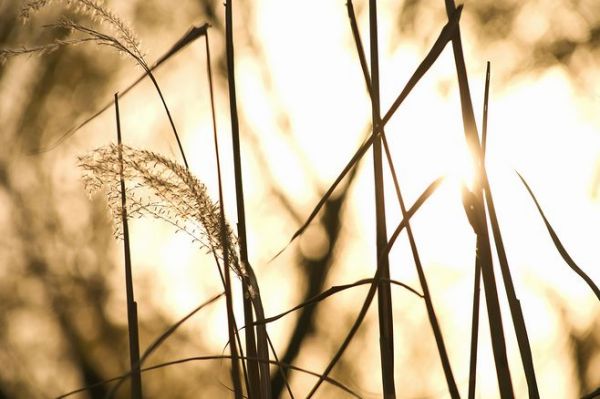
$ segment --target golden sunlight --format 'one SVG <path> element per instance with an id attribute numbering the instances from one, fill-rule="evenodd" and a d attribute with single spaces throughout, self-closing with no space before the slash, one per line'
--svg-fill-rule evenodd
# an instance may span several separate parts
<path id="1" fill-rule="evenodd" d="M 182 2 L 176 7 L 162 0 L 38 2 L 10 0 L 0 4 L 0 18 L 8 32 L 0 38 L 0 121 L 7 132 L 5 146 L 0 146 L 0 197 L 7 241 L 0 244 L 0 257 L 8 267 L 0 270 L 0 323 L 9 326 L 6 338 L 0 334 L 0 362 L 19 365 L 0 375 L 0 398 L 58 396 L 83 386 L 91 397 L 135 398 L 149 397 L 358 398 L 591 398 L 600 385 L 600 267 L 600 200 L 600 88 L 597 33 L 600 28 L 600 7 L 590 0 L 559 8 L 541 2 L 473 1 L 447 12 L 443 2 L 283 0 Z M 466 141 L 461 86 L 468 82 L 476 126 L 482 135 L 486 62 L 491 64 L 485 169 L 490 186 L 477 191 L 478 172 Z M 120 89 L 117 146 L 114 105 L 76 131 L 63 129 L 82 122 Z M 378 106 L 386 124 L 382 161 L 372 147 L 383 135 L 372 135 L 373 110 Z M 38 46 L 41 26 L 58 27 L 58 41 Z M 151 76 L 125 95 L 125 87 L 151 69 Z M 396 109 L 398 96 L 415 76 L 418 81 Z M 359 32 L 366 64 L 361 63 L 354 28 Z M 101 382 L 126 373 L 123 386 Z M 152 70 L 152 63 L 171 48 L 161 67 Z M 377 42 L 379 66 L 376 70 L 370 58 Z M 456 70 L 462 56 L 467 80 Z M 12 25 L 20 16 L 29 30 Z M 411 219 L 406 224 L 399 194 Z M 16 56 L 40 52 L 28 61 Z M 222 176 L 217 175 L 216 143 Z M 39 155 L 20 155 L 13 147 Z M 43 328 L 48 337 L 33 333 Z"/>

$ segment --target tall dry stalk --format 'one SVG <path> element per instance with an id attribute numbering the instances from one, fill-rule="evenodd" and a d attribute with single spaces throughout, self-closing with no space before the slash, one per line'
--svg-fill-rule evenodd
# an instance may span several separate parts
<path id="1" fill-rule="evenodd" d="M 380 112 L 378 43 L 377 14 L 376 0 L 369 0 L 370 47 L 371 77 L 371 95 L 373 134 L 374 138 L 372 146 L 373 150 L 376 226 L 376 250 L 377 268 L 379 272 L 379 276 L 382 280 L 378 285 L 378 303 L 381 369 L 384 397 L 389 398 L 395 398 L 394 365 L 393 311 L 390 284 L 384 281 L 390 278 L 388 255 L 383 252 L 387 243 L 387 235 L 382 158 L 381 138 L 375 133 L 378 129 L 382 129 Z"/>
<path id="2" fill-rule="evenodd" d="M 500 393 L 503 398 L 513 398 L 514 394 L 507 357 L 505 340 L 497 287 L 493 269 L 492 252 L 485 209 L 482 179 L 482 149 L 475 121 L 462 48 L 460 30 L 460 26 L 454 33 L 452 40 L 452 45 L 458 81 L 465 138 L 474 159 L 474 164 L 478 173 L 473 191 L 468 197 L 470 201 L 464 203 L 467 215 L 477 237 L 475 255 L 480 261 L 490 328 L 491 339 Z M 457 11 L 453 0 L 444 0 L 448 19 Z"/>
<path id="3" fill-rule="evenodd" d="M 404 220 L 406 220 L 406 228 L 410 246 L 422 289 L 428 316 L 432 329 L 442 364 L 451 397 L 456 398 L 460 396 L 458 390 L 452 371 L 445 344 L 434 308 L 426 277 L 422 265 L 414 236 L 409 219 L 410 219 L 404 202 L 391 153 L 387 141 L 386 135 L 382 128 L 381 137 L 388 164 L 392 177 L 396 194 Z M 373 93 L 365 56 L 352 1 L 348 0 L 347 4 L 348 12 L 354 39 L 367 88 L 369 95 Z M 387 253 L 391 247 L 390 244 L 391 238 L 384 249 Z"/>
<path id="4" fill-rule="evenodd" d="M 207 62 L 207 72 L 209 83 L 209 88 L 213 129 L 213 137 L 216 162 L 217 168 L 218 190 L 219 202 L 220 232 L 221 240 L 223 243 L 224 281 L 226 297 L 226 304 L 228 323 L 228 329 L 231 357 L 231 371 L 234 393 L 236 399 L 241 399 L 243 396 L 240 379 L 240 368 L 236 336 L 237 331 L 233 309 L 233 293 L 230 274 L 228 258 L 228 250 L 230 245 L 228 241 L 223 194 L 221 167 L 218 140 L 212 73 L 208 33 L 205 33 L 205 39 Z"/>
<path id="5" fill-rule="evenodd" d="M 245 207 L 244 199 L 240 141 L 235 78 L 234 46 L 233 35 L 233 9 L 232 0 L 227 0 L 225 4 L 227 69 L 232 139 L 238 223 L 238 232 L 240 256 L 242 264 L 249 265 L 247 245 Z M 250 327 L 246 329 L 246 352 L 250 358 L 257 357 L 263 362 L 252 361 L 247 364 L 251 388 L 249 393 L 251 397 L 271 398 L 269 360 L 269 352 L 266 333 L 266 328 L 264 324 L 257 326 L 257 335 L 256 339 L 253 324 L 252 302 L 248 293 L 251 288 L 242 280 L 242 287 L 244 294 L 244 307 L 245 325 Z"/>
<path id="6" fill-rule="evenodd" d="M 130 359 L 130 368 L 132 371 L 131 396 L 134 399 L 142 399 L 142 384 L 140 368 L 141 364 L 140 359 L 137 305 L 134 295 L 133 276 L 131 262 L 130 240 L 127 216 L 127 204 L 125 182 L 123 171 L 122 141 L 118 97 L 118 92 L 114 96 L 116 116 L 119 166 L 119 182 L 122 212 L 121 213 L 123 234 L 125 275 L 127 306 L 128 331 Z"/>

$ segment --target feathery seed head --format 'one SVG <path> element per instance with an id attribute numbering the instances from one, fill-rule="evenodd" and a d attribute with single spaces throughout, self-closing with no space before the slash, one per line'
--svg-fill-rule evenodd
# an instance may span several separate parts
<path id="1" fill-rule="evenodd" d="M 235 248 L 236 239 L 229 225 L 225 225 L 227 236 L 224 243 L 221 234 L 221 220 L 218 204 L 212 201 L 207 192 L 206 186 L 196 178 L 184 167 L 164 157 L 152 152 L 114 144 L 98 149 L 87 155 L 79 158 L 79 164 L 84 170 L 83 179 L 85 187 L 90 195 L 105 189 L 109 206 L 115 220 L 115 236 L 122 236 L 121 220 L 124 212 L 127 218 L 138 218 L 144 216 L 151 216 L 166 222 L 188 235 L 203 248 L 213 252 L 223 258 L 223 249 L 227 244 L 229 264 L 239 277 L 248 276 L 245 268 L 239 261 Z M 120 182 L 121 174 L 127 185 L 125 190 L 126 200 L 126 208 L 122 207 Z"/>

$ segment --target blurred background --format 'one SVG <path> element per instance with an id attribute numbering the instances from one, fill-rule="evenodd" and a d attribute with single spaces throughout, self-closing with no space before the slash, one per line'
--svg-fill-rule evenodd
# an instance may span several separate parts
<path id="1" fill-rule="evenodd" d="M 578 397 L 600 386 L 600 306 L 591 290 L 564 264 L 515 170 L 527 179 L 568 251 L 593 280 L 600 284 L 600 198 L 600 74 L 600 3 L 594 0 L 466 1 L 461 21 L 463 43 L 476 116 L 481 121 L 486 61 L 491 63 L 488 169 L 513 277 L 528 328 L 542 398 Z M 11 58 L 0 66 L 0 224 L 3 230 L 0 247 L 0 398 L 47 398 L 124 373 L 128 364 L 126 307 L 121 242 L 113 237 L 113 225 L 105 197 L 86 195 L 77 157 L 117 140 L 113 108 L 49 151 L 64 133 L 112 99 L 142 72 L 133 62 L 108 48 L 83 45 L 46 54 Z M 330 287 L 371 277 L 375 268 L 373 171 L 370 152 L 329 200 L 315 223 L 278 258 L 268 262 L 285 245 L 364 139 L 371 111 L 343 0 L 259 0 L 234 3 L 234 33 L 250 260 L 257 272 L 267 316 L 277 314 Z M 413 219 L 415 235 L 461 395 L 467 390 L 475 237 L 462 208 L 459 186 L 470 174 L 452 52 L 448 47 L 388 124 L 386 130 L 405 199 L 410 205 L 437 176 L 449 175 L 444 184 Z M 142 351 L 167 327 L 222 289 L 212 258 L 164 223 L 143 219 L 131 223 L 132 252 Z M 224 165 L 225 205 L 230 223 L 236 224 L 224 43 L 224 9 L 222 1 L 107 1 L 107 5 L 133 26 L 151 63 L 170 48 L 192 25 L 211 24 L 209 34 L 215 79 L 219 138 Z M 192 172 L 217 194 L 204 40 L 197 40 L 155 72 L 180 132 Z M 446 21 L 443 1 L 379 1 L 382 110 L 386 111 L 430 47 Z M 281 360 L 321 373 L 356 316 L 368 288 L 359 286 L 268 325 Z M 396 384 L 399 398 L 437 398 L 449 396 L 422 299 L 401 288 L 394 288 Z M 146 397 L 206 398 L 229 397 L 228 361 L 192 361 L 143 374 Z M 159 98 L 146 80 L 120 101 L 124 142 L 181 161 Z M 190 319 L 151 356 L 146 365 L 195 356 L 228 353 L 225 304 L 222 298 Z M 373 305 L 364 325 L 331 375 L 367 399 L 381 397 L 376 309 Z M 66 34 L 44 27 L 66 13 L 61 1 L 52 2 L 23 25 L 18 17 L 22 1 L 0 0 L 0 48 L 42 45 Z M 499 397 L 485 309 L 481 312 L 477 391 L 479 398 Z M 391 254 L 391 277 L 421 290 L 405 235 L 401 235 Z M 528 393 L 505 298 L 502 303 L 511 371 L 517 398 Z M 306 394 L 316 379 L 303 373 L 290 373 L 290 383 L 299 398 Z M 388 227 L 391 232 L 402 218 L 391 185 L 387 186 Z M 358 21 L 368 55 L 368 2 L 356 0 Z M 317 397 L 347 397 L 343 391 L 325 384 Z M 110 384 L 73 397 L 104 398 Z M 242 313 L 239 288 L 235 299 L 240 321 Z M 129 396 L 126 384 L 116 394 L 120 399 Z"/>

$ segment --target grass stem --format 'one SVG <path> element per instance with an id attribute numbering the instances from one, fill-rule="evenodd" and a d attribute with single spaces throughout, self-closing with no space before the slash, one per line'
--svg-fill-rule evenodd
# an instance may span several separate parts
<path id="1" fill-rule="evenodd" d="M 233 292 L 231 284 L 231 275 L 229 254 L 230 246 L 227 231 L 224 206 L 221 167 L 218 142 L 216 115 L 214 97 L 213 83 L 208 34 L 206 32 L 205 39 L 207 62 L 207 72 L 209 83 L 209 88 L 213 129 L 213 137 L 217 171 L 220 221 L 220 233 L 223 244 L 223 266 L 225 289 L 229 339 L 230 343 L 231 361 L 231 371 L 234 393 L 236 399 L 241 399 L 243 396 L 240 379 L 240 368 L 236 336 L 237 332 L 235 325 L 235 317 L 233 311 Z"/>
<path id="2" fill-rule="evenodd" d="M 140 368 L 140 360 L 139 339 L 137 309 L 137 304 L 134 298 L 134 293 L 131 261 L 130 240 L 127 216 L 126 193 L 123 175 L 123 161 L 121 148 L 122 142 L 118 97 L 116 92 L 114 99 L 116 114 L 117 137 L 119 148 L 120 176 L 121 200 L 121 212 L 123 229 L 124 247 L 125 274 L 127 307 L 128 329 L 130 360 L 130 365 L 132 373 L 131 394 L 132 399 L 142 399 L 142 384 Z"/>
<path id="3" fill-rule="evenodd" d="M 247 247 L 245 207 L 244 202 L 241 154 L 235 78 L 233 31 L 233 0 L 227 0 L 225 4 L 226 36 L 226 51 L 230 112 L 234 167 L 238 224 L 238 235 L 240 254 L 240 260 L 245 267 L 250 270 Z M 260 337 L 256 342 L 253 328 L 246 330 L 246 351 L 249 357 L 256 353 L 264 362 L 253 361 L 248 364 L 249 377 L 252 387 L 251 392 L 256 396 L 260 391 L 260 398 L 271 398 L 269 361 L 269 350 L 265 332 L 259 332 Z M 250 288 L 243 278 L 242 285 L 244 296 L 244 305 L 245 325 L 253 323 L 252 307 L 256 304 L 252 302 Z M 259 311 L 255 305 L 255 311 Z M 261 387 L 257 390 L 256 386 Z"/>
<path id="4" fill-rule="evenodd" d="M 373 144 L 374 181 L 375 189 L 376 236 L 377 266 L 381 280 L 378 284 L 378 305 L 380 345 L 381 370 L 384 398 L 395 398 L 394 361 L 393 311 L 392 307 L 391 288 L 389 283 L 382 281 L 390 277 L 388 256 L 383 254 L 387 241 L 387 235 L 382 158 L 381 137 L 375 137 Z M 371 87 L 372 123 L 375 131 L 381 124 L 379 93 L 378 33 L 376 0 L 370 0 L 369 4 L 371 72 Z"/>

